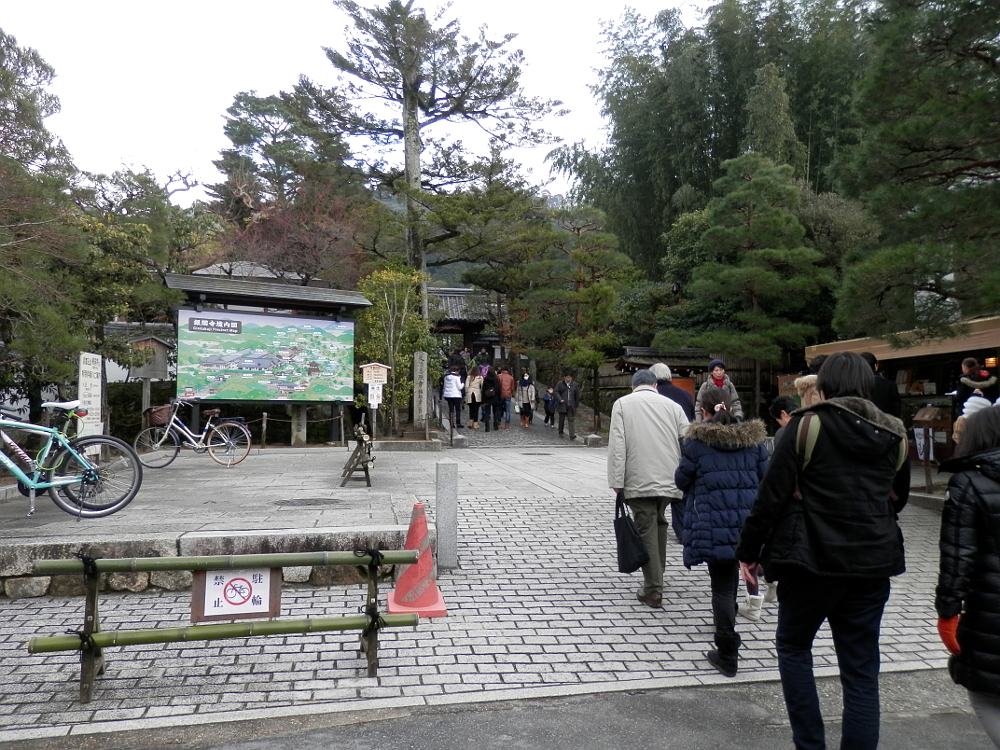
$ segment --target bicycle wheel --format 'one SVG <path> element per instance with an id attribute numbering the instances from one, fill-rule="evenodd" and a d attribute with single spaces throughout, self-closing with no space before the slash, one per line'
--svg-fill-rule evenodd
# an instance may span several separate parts
<path id="1" fill-rule="evenodd" d="M 170 464 L 178 455 L 180 448 L 180 443 L 175 432 L 169 431 L 164 426 L 152 426 L 141 431 L 135 439 L 133 445 L 135 451 L 141 463 L 148 468 L 163 468 Z"/>
<path id="2" fill-rule="evenodd" d="M 251 445 L 251 436 L 249 430 L 241 424 L 233 422 L 226 422 L 214 426 L 207 436 L 207 447 L 209 455 L 218 463 L 227 466 L 232 466 L 241 462 L 249 454 Z"/>
<path id="3" fill-rule="evenodd" d="M 49 488 L 50 497 L 59 508 L 73 515 L 89 518 L 103 517 L 121 510 L 134 498 L 142 483 L 142 466 L 134 450 L 125 442 L 113 437 L 93 435 L 73 439 L 69 444 L 82 458 L 76 456 L 67 449 L 62 449 L 55 458 L 55 467 L 51 473 L 52 480 L 69 477 L 77 477 L 78 481 L 72 484 Z"/>

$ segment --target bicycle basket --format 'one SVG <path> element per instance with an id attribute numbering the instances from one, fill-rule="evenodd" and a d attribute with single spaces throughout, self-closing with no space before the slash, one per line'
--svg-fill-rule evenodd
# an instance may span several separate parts
<path id="1" fill-rule="evenodd" d="M 168 404 L 163 406 L 149 407 L 146 411 L 147 421 L 150 426 L 160 426 L 165 425 L 170 421 L 172 407 Z"/>

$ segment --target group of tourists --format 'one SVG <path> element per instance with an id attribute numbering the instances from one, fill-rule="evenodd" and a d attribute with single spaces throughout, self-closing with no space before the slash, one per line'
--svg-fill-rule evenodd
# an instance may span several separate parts
<path id="1" fill-rule="evenodd" d="M 481 427 L 487 432 L 510 428 L 513 412 L 519 415 L 521 428 L 530 428 L 540 403 L 544 413 L 544 425 L 555 429 L 558 415 L 558 436 L 563 437 L 568 426 L 569 440 L 576 440 L 575 415 L 580 403 L 579 388 L 570 369 L 565 371 L 563 377 L 554 387 L 547 387 L 540 397 L 532 376 L 526 369 L 516 381 L 507 366 L 501 366 L 498 373 L 485 349 L 476 355 L 475 361 L 467 360 L 469 349 L 456 349 L 446 362 L 447 372 L 441 384 L 441 396 L 448 404 L 448 419 L 453 429 L 467 428 L 477 430 Z M 463 424 L 463 407 L 468 409 L 468 420 Z"/>
<path id="2" fill-rule="evenodd" d="M 737 613 L 759 620 L 763 583 L 777 600 L 776 654 L 795 748 L 826 748 L 825 735 L 813 670 L 812 644 L 820 626 L 829 623 L 843 686 L 842 749 L 877 748 L 879 735 L 879 629 L 892 578 L 905 571 L 903 540 L 897 517 L 908 500 L 910 479 L 908 436 L 898 415 L 898 401 L 877 385 L 877 363 L 852 352 L 839 352 L 813 364 L 814 372 L 801 379 L 800 399 L 777 398 L 769 410 L 780 426 L 769 452 L 763 422 L 744 418 L 738 395 L 720 360 L 713 360 L 695 398 L 671 383 L 670 367 L 662 363 L 634 373 L 631 393 L 617 400 L 612 410 L 607 462 L 608 484 L 628 503 L 649 557 L 636 598 L 643 605 L 661 609 L 669 596 L 663 587 L 669 524 L 665 515 L 668 504 L 683 545 L 683 562 L 688 568 L 704 563 L 708 570 L 715 646 L 705 654 L 709 664 L 725 676 L 737 675 L 741 640 L 736 628 Z M 954 681 L 970 690 L 970 701 L 992 741 L 1000 748 L 1000 524 L 1000 404 L 968 414 L 953 458 L 940 468 L 953 473 L 942 518 L 940 570 L 935 602 L 941 639 L 952 655 L 948 666 Z M 990 403 L 977 386 L 994 387 L 996 381 L 974 361 L 962 365 L 969 396 Z M 737 606 L 741 578 L 748 592 Z"/>

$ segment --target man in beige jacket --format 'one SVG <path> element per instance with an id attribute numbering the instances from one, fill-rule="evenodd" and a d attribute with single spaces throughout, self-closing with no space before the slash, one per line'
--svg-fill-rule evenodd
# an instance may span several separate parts
<path id="1" fill-rule="evenodd" d="M 644 587 L 637 592 L 637 600 L 651 607 L 661 607 L 668 524 L 664 514 L 667 504 L 682 497 L 674 481 L 674 474 L 681 457 L 680 441 L 688 427 L 688 421 L 682 408 L 675 402 L 660 395 L 656 389 L 656 376 L 648 370 L 638 370 L 632 378 L 633 392 L 616 400 L 612 410 L 607 459 L 608 484 L 616 492 L 622 492 L 633 513 L 638 530 L 651 560 L 643 567 Z"/>

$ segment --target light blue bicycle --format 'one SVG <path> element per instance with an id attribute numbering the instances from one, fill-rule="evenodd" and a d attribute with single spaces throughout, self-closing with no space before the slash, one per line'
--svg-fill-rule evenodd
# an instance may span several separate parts
<path id="1" fill-rule="evenodd" d="M 38 490 L 46 490 L 57 507 L 79 518 L 94 518 L 108 516 L 124 508 L 137 494 L 142 482 L 142 467 L 133 449 L 126 442 L 110 436 L 93 435 L 70 437 L 64 432 L 69 422 L 84 418 L 87 412 L 79 408 L 80 400 L 64 402 L 45 402 L 42 407 L 54 409 L 53 428 L 37 425 L 0 412 L 0 439 L 23 465 L 23 469 L 11 458 L 0 451 L 0 464 L 16 478 L 19 490 L 30 499 L 29 517 L 35 513 L 35 497 Z M 32 458 L 18 442 L 8 435 L 8 431 L 21 431 L 40 435 L 44 443 Z"/>

